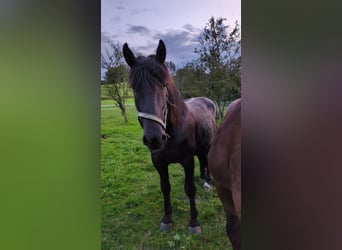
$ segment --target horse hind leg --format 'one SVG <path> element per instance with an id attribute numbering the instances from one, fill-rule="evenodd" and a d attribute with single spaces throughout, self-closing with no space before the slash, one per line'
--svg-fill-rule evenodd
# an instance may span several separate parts
<path id="1" fill-rule="evenodd" d="M 227 220 L 226 228 L 227 234 L 230 239 L 231 242 L 233 247 L 233 250 L 240 250 L 241 248 L 241 230 L 240 226 L 241 216 L 241 187 L 240 180 L 239 178 L 234 180 L 231 186 L 231 194 L 234 206 L 235 213 L 236 215 L 231 214 L 227 213 L 226 216 L 226 222 Z"/>
<path id="2" fill-rule="evenodd" d="M 233 250 L 240 250 L 241 246 L 240 227 L 240 215 L 236 215 L 236 211 L 231 191 L 225 186 L 220 184 L 221 183 L 216 183 L 216 190 L 219 197 L 224 207 L 224 209 L 226 213 L 226 232 L 228 237 L 232 244 L 233 248 Z"/>
<path id="3" fill-rule="evenodd" d="M 240 250 L 241 248 L 241 237 L 240 222 L 238 216 L 228 213 L 226 215 L 226 229 L 227 235 L 229 238 L 231 242 L 233 249 L 234 250 Z"/>
<path id="4" fill-rule="evenodd" d="M 204 182 L 203 188 L 210 190 L 211 188 L 210 183 L 211 185 L 211 179 L 210 172 L 208 166 L 207 154 L 203 153 L 201 154 L 199 154 L 198 157 L 200 165 L 200 180 L 203 180 Z"/>

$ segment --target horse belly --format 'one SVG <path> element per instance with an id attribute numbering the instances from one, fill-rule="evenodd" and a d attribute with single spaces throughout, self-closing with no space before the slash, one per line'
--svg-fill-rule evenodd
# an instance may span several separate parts
<path id="1" fill-rule="evenodd" d="M 214 177 L 215 181 L 219 183 L 224 186 L 229 187 L 230 180 L 229 179 L 229 174 L 230 158 L 226 151 L 225 152 L 224 148 L 219 146 L 220 145 L 214 144 L 217 146 L 212 146 L 209 151 L 208 156 L 209 169 L 212 176 Z"/>

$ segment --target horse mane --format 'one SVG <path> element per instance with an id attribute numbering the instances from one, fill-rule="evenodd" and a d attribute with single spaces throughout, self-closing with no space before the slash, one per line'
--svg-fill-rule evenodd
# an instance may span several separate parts
<path id="1" fill-rule="evenodd" d="M 163 67 L 164 66 L 167 72 L 166 77 L 166 81 L 167 85 L 166 85 L 168 93 L 168 109 L 170 114 L 169 116 L 169 120 L 172 124 L 176 124 L 183 121 L 181 121 L 185 114 L 184 114 L 187 109 L 182 97 L 179 91 L 177 90 L 172 78 L 167 68 L 164 63 Z"/>
<path id="2" fill-rule="evenodd" d="M 153 90 L 155 86 L 164 87 L 167 74 L 165 74 L 164 70 L 157 61 L 153 60 L 155 56 L 153 55 L 147 57 L 139 56 L 135 65 L 131 69 L 129 75 L 129 86 L 134 89 L 138 88 L 138 84 L 145 88 L 146 87 Z"/>

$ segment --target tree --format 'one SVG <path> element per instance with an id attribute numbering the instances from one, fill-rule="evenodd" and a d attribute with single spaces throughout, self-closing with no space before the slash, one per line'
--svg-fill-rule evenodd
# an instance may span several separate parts
<path id="1" fill-rule="evenodd" d="M 232 30 L 229 26 L 224 24 L 225 18 L 217 18 L 211 17 L 198 39 L 199 43 L 199 48 L 195 48 L 194 52 L 200 55 L 196 62 L 205 74 L 206 84 L 203 85 L 202 92 L 207 96 L 215 101 L 218 107 L 218 111 L 221 118 L 223 117 L 225 108 L 229 102 L 241 96 L 240 90 L 241 88 L 241 71 L 240 39 L 239 26 L 236 21 L 235 26 Z"/>
<path id="2" fill-rule="evenodd" d="M 175 76 L 176 70 L 176 65 L 171 61 L 166 61 L 165 63 L 169 71 L 172 76 Z"/>
<path id="3" fill-rule="evenodd" d="M 189 62 L 182 68 L 177 70 L 175 75 L 174 77 L 174 81 L 183 96 L 186 98 L 194 97 L 203 95 L 202 91 L 205 86 L 205 81 L 204 81 L 206 76 L 204 71 L 201 68 L 197 67 L 197 64 L 193 62 Z"/>
<path id="4" fill-rule="evenodd" d="M 115 104 L 117 104 L 120 109 L 125 122 L 129 121 L 127 118 L 126 111 L 125 100 L 127 96 L 128 88 L 127 80 L 128 70 L 123 61 L 122 46 L 117 42 L 115 43 L 111 41 L 109 43 L 109 48 L 106 49 L 104 54 L 101 52 L 101 67 L 106 70 L 104 78 L 101 82 L 103 84 L 107 94 L 109 96 L 113 99 Z"/>

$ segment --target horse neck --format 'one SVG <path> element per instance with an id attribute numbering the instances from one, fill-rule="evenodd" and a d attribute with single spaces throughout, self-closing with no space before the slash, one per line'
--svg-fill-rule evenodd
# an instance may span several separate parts
<path id="1" fill-rule="evenodd" d="M 168 98 L 168 104 L 169 116 L 168 121 L 171 126 L 176 127 L 180 126 L 184 123 L 184 119 L 187 114 L 187 108 L 185 102 L 184 102 L 182 97 L 171 80 L 171 81 L 167 88 L 168 90 L 169 97 Z"/>

